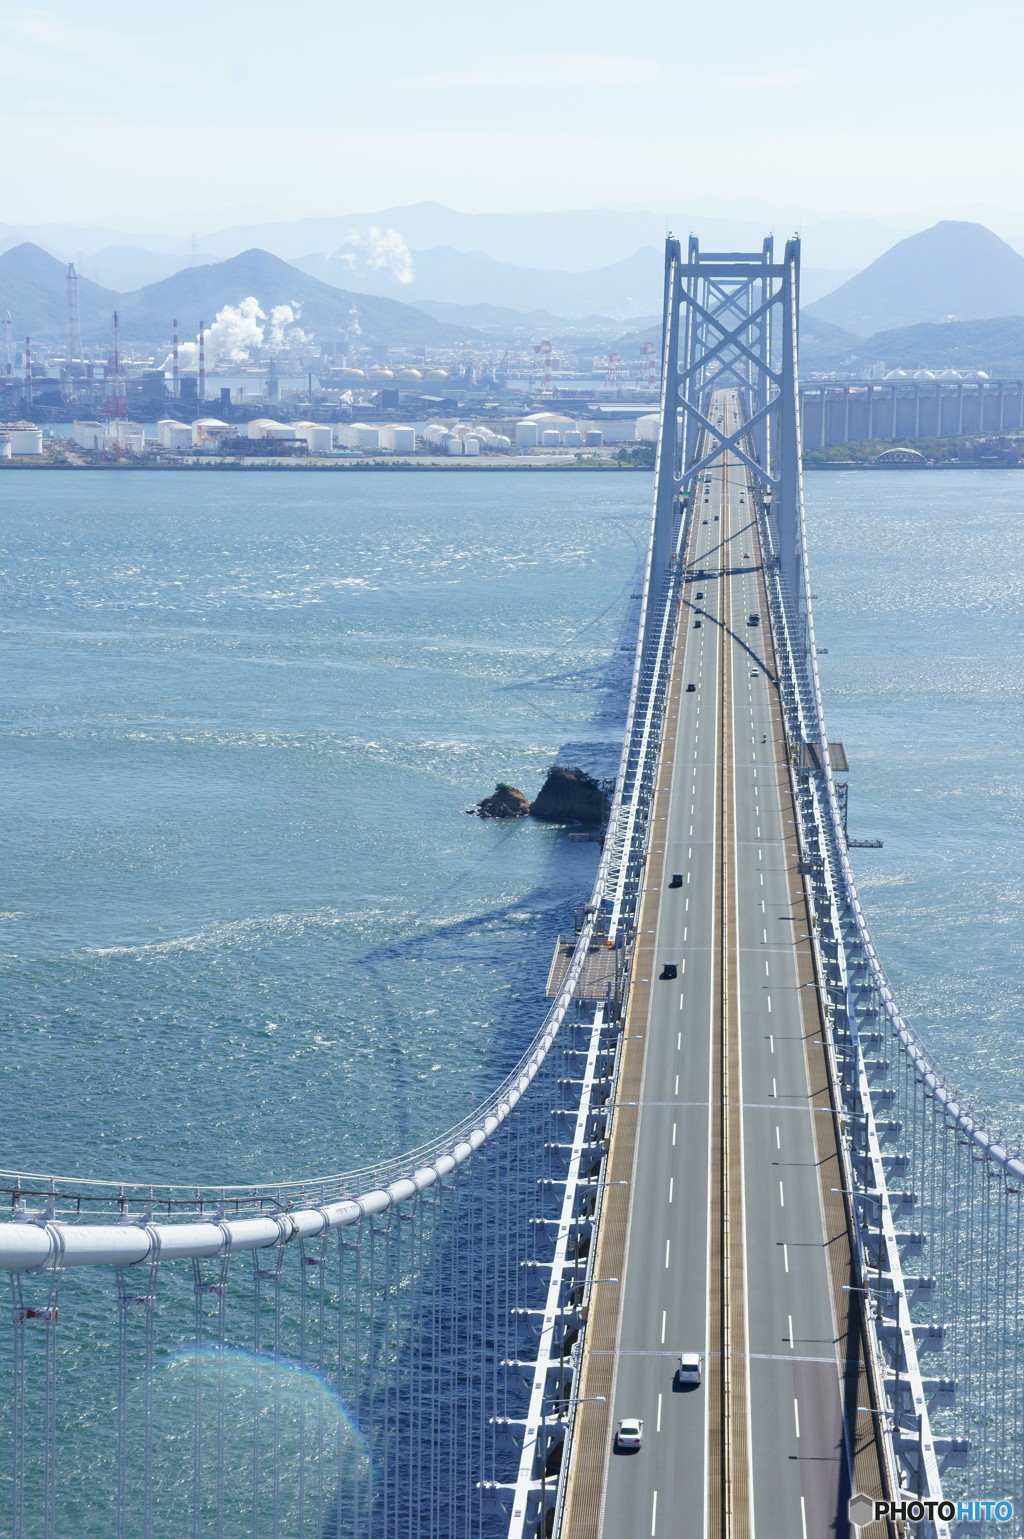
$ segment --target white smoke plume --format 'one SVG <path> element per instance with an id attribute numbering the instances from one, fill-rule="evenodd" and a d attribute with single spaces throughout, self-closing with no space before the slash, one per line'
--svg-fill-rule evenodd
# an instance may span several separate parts
<path id="1" fill-rule="evenodd" d="M 205 333 L 206 364 L 211 367 L 216 363 L 243 363 L 254 353 L 264 349 L 277 350 L 286 345 L 307 343 L 312 339 L 296 325 L 301 313 L 301 307 L 295 303 L 273 306 L 269 318 L 255 297 L 249 295 L 237 304 L 223 306 Z M 182 371 L 195 371 L 198 367 L 198 337 L 195 342 L 185 342 L 179 345 L 179 366 Z M 163 365 L 165 371 L 171 367 L 173 360 L 170 355 Z"/>
<path id="2" fill-rule="evenodd" d="M 370 228 L 366 231 L 352 231 L 347 234 L 338 248 L 329 258 L 337 261 L 354 273 L 360 270 L 390 272 L 399 283 L 406 284 L 412 281 L 415 275 L 413 256 L 400 233 L 392 229 Z"/>

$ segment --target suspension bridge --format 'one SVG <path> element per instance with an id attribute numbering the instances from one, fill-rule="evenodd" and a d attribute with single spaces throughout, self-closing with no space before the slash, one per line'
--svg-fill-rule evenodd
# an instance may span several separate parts
<path id="1" fill-rule="evenodd" d="M 428 1145 L 376 1166 L 263 1187 L 149 1186 L 8 1170 L 0 1263 L 9 1280 L 0 1519 L 14 1539 L 196 1535 L 390 1539 L 678 1534 L 696 1539 L 849 1534 L 849 1498 L 869 1539 L 988 1532 L 968 1498 L 1011 1504 L 1022 1514 L 1021 1160 L 946 1083 L 900 1012 L 870 938 L 851 868 L 818 682 L 802 505 L 797 340 L 799 245 L 721 254 L 667 242 L 662 417 L 644 592 L 622 753 L 594 889 L 551 967 L 551 1005 L 521 1059 L 483 1105 Z M 638 1451 L 616 1449 L 615 1427 L 628 1416 L 645 1424 Z M 680 1382 L 679 1354 L 697 1354 L 702 1382 Z"/>

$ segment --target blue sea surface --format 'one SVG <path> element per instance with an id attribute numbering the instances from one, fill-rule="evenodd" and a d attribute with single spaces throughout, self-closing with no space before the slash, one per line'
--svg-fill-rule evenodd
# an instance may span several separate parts
<path id="1" fill-rule="evenodd" d="M 635 475 L 421 476 L 358 473 L 321 478 L 9 472 L 0 486 L 0 571 L 4 696 L 0 785 L 3 1164 L 25 1170 L 108 1179 L 229 1183 L 298 1179 L 350 1169 L 421 1143 L 468 1113 L 512 1064 L 540 1022 L 552 943 L 592 884 L 597 848 L 529 820 L 507 824 L 466 817 L 464 809 L 505 779 L 534 796 L 557 753 L 601 775 L 615 772 L 630 659 L 620 646 L 646 540 L 649 480 Z"/>
<path id="2" fill-rule="evenodd" d="M 0 482 L 0 576 L 4 695 L 0 768 L 3 1165 L 106 1179 L 228 1183 L 303 1178 L 362 1165 L 428 1139 L 472 1109 L 511 1064 L 540 1021 L 550 945 L 592 883 L 596 849 L 529 821 L 495 825 L 462 810 L 504 779 L 534 795 L 556 753 L 601 775 L 614 771 L 628 672 L 632 600 L 645 541 L 651 483 L 645 475 L 477 475 L 214 476 L 8 471 Z M 851 759 L 850 833 L 884 838 L 884 850 L 854 853 L 869 922 L 906 1014 L 952 1083 L 1015 1135 L 1024 1134 L 1024 1066 L 1020 1049 L 1024 896 L 1020 862 L 1024 753 L 1021 737 L 1024 471 L 810 474 L 807 499 L 821 666 L 831 735 L 844 739 Z"/>
<path id="3" fill-rule="evenodd" d="M 949 1083 L 1013 1141 L 1024 1141 L 1024 880 L 1021 869 L 1024 790 L 1024 470 L 812 473 L 805 480 L 818 644 L 829 649 L 819 661 L 831 736 L 844 739 L 850 759 L 850 834 L 884 839 L 884 849 L 853 851 L 853 862 L 871 931 L 904 1013 Z"/>

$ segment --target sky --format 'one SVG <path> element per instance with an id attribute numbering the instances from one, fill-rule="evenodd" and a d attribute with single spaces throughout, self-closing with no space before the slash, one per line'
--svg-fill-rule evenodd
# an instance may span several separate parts
<path id="1" fill-rule="evenodd" d="M 1020 65 L 1024 32 L 1023 0 L 724 0 L 634 0 L 627 6 L 602 0 L 523 0 L 515 6 L 426 5 L 420 0 L 297 0 L 289 6 L 257 0 L 182 0 L 159 6 L 108 0 L 102 7 L 4 0 L 0 20 L 0 224 L 86 222 L 128 228 L 219 225 L 254 215 L 344 214 L 432 199 L 469 212 L 761 201 L 807 218 L 822 214 L 869 216 L 912 226 L 920 210 L 932 217 L 979 217 L 1002 208 L 1024 223 Z"/>

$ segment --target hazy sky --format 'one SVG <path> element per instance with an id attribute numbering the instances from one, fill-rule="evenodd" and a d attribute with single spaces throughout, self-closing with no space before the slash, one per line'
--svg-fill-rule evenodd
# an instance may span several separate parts
<path id="1" fill-rule="evenodd" d="M 426 4 L 421 0 L 297 0 L 293 4 L 186 0 L 160 6 L 119 0 L 88 8 L 77 0 L 35 5 L 8 0 L 0 9 L 0 223 L 116 220 L 128 226 L 184 210 L 264 209 L 287 216 L 365 210 L 431 198 L 470 211 L 690 202 L 709 197 L 757 199 L 803 212 L 853 212 L 893 219 L 921 210 L 963 217 L 990 204 L 1024 214 L 1022 95 L 1023 0 L 775 0 L 632 0 L 632 4 L 541 0 L 490 6 Z"/>

